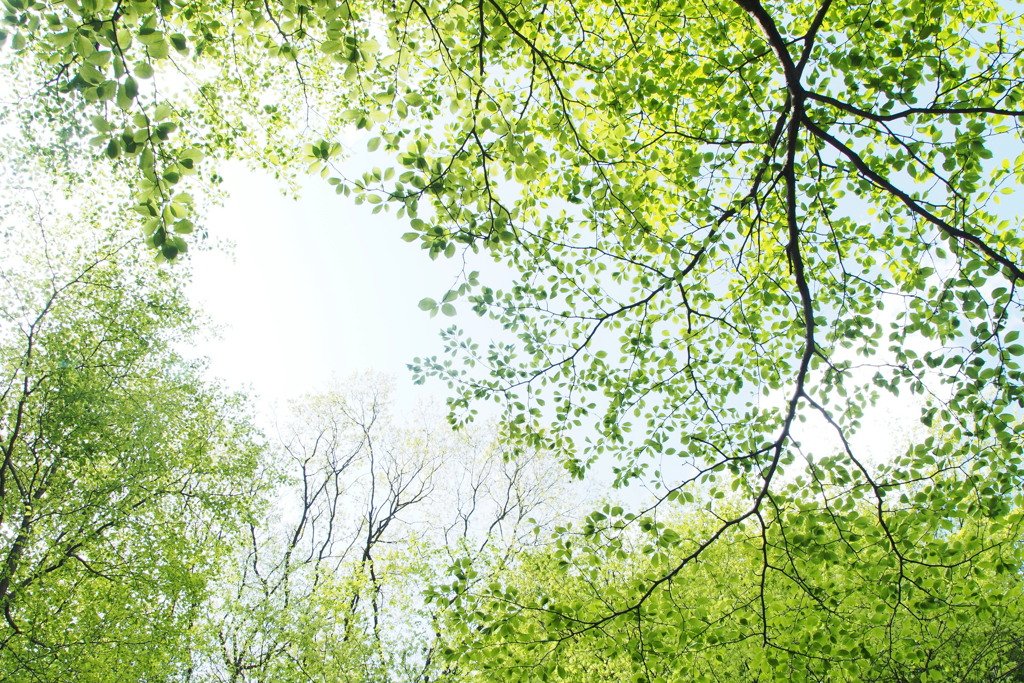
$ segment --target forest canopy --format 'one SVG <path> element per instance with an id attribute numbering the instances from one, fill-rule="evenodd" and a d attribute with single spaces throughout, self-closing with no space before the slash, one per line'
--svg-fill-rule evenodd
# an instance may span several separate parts
<path id="1" fill-rule="evenodd" d="M 452 290 L 422 300 L 423 311 L 450 316 L 469 310 L 498 322 L 509 335 L 488 343 L 447 328 L 445 356 L 414 361 L 414 377 L 447 383 L 451 424 L 464 427 L 488 401 L 500 405 L 502 438 L 516 450 L 554 454 L 573 477 L 587 479 L 597 463 L 614 468 L 616 486 L 641 485 L 655 491 L 650 502 L 606 505 L 554 529 L 551 545 L 505 565 L 477 567 L 471 556 L 452 558 L 449 578 L 426 597 L 443 605 L 448 675 L 580 679 L 608 663 L 604 676 L 668 681 L 685 669 L 731 679 L 946 680 L 985 680 L 1019 676 L 1020 634 L 1011 628 L 1020 594 L 1022 501 L 1022 246 L 1022 5 L 1017 2 L 845 0 L 796 1 L 408 1 L 149 2 L 5 0 L 4 52 L 13 98 L 3 118 L 33 141 L 19 154 L 74 177 L 87 164 L 103 163 L 124 188 L 142 239 L 160 261 L 177 261 L 203 230 L 202 204 L 223 159 L 245 159 L 288 179 L 303 172 L 321 176 L 340 194 L 393 213 L 430 258 L 492 258 L 515 270 L 514 285 L 497 288 L 469 268 Z M 889 459 L 863 446 L 864 413 L 884 397 L 898 397 L 915 414 L 906 447 Z M 370 167 L 354 175 L 341 162 L 352 139 L 365 143 Z M 725 585 L 715 606 L 696 592 L 710 564 Z M 731 673 L 690 661 L 708 655 L 742 668 Z M 833 445 L 813 446 L 809 435 L 824 424 Z"/>

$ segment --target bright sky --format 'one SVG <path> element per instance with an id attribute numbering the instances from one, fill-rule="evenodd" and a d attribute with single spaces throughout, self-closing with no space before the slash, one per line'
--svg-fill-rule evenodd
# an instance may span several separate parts
<path id="1" fill-rule="evenodd" d="M 298 202 L 282 195 L 278 181 L 238 165 L 227 165 L 222 172 L 229 199 L 211 211 L 207 223 L 212 238 L 234 241 L 234 249 L 215 246 L 192 254 L 195 275 L 191 295 L 221 327 L 221 338 L 199 351 L 211 357 L 214 373 L 237 385 L 248 384 L 265 399 L 281 399 L 324 388 L 332 376 L 341 379 L 354 372 L 373 370 L 394 375 L 403 395 L 411 384 L 405 364 L 417 356 L 441 353 L 438 329 L 453 323 L 453 318 L 433 318 L 416 307 L 423 297 L 439 298 L 451 287 L 462 261 L 431 260 L 418 246 L 400 240 L 407 228 L 391 214 L 372 215 L 368 206 L 357 206 L 318 178 L 307 179 Z M 462 305 L 459 324 L 473 323 L 477 317 Z"/>

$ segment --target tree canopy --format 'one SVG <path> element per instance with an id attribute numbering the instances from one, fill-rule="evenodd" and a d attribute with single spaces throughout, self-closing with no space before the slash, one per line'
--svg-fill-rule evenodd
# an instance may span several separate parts
<path id="1" fill-rule="evenodd" d="M 905 610 L 887 610 L 882 597 L 899 583 L 890 580 L 896 563 L 883 544 L 841 533 L 814 511 L 798 511 L 767 531 L 768 554 L 774 571 L 764 573 L 764 533 L 754 524 L 733 527 L 688 570 L 685 580 L 667 583 L 627 619 L 606 619 L 610 603 L 629 601 L 639 585 L 695 547 L 720 522 L 710 514 L 691 511 L 682 519 L 668 520 L 660 535 L 678 539 L 674 544 L 660 544 L 648 534 L 607 533 L 577 544 L 543 552 L 525 551 L 515 573 L 505 574 L 500 587 L 483 584 L 454 593 L 467 607 L 454 613 L 463 618 L 483 609 L 488 620 L 475 617 L 450 630 L 449 655 L 477 674 L 473 681 L 676 681 L 838 680 L 842 681 L 1018 681 L 1024 678 L 1024 633 L 1020 626 L 1020 576 L 1011 571 L 992 572 L 961 565 L 943 578 L 904 590 Z M 965 544 L 990 535 L 983 525 L 957 531 L 952 537 Z M 806 546 L 831 547 L 833 556 L 827 565 Z M 774 647 L 764 648 L 759 628 L 767 629 Z M 909 513 L 901 521 L 912 527 L 920 517 Z M 594 564 L 591 554 L 602 553 L 602 563 Z M 759 625 L 766 609 L 770 617 L 764 628 Z M 811 537 L 813 541 L 792 542 L 796 537 Z"/>
<path id="2" fill-rule="evenodd" d="M 657 491 L 653 504 L 638 510 L 611 505 L 561 533 L 558 542 L 600 568 L 617 534 L 647 535 L 648 567 L 583 609 L 546 603 L 543 591 L 515 604 L 541 620 L 540 630 L 502 631 L 510 642 L 554 642 L 636 621 L 638 635 L 626 643 L 643 662 L 661 621 L 647 617 L 737 533 L 751 544 L 749 572 L 757 576 L 743 629 L 769 655 L 802 658 L 798 671 L 823 654 L 816 636 L 844 588 L 821 570 L 855 555 L 865 584 L 885 585 L 856 604 L 894 624 L 927 619 L 930 609 L 1001 615 L 1008 598 L 946 590 L 999 572 L 1019 577 L 1022 473 L 1021 219 L 1022 7 L 1017 2 L 849 0 L 600 1 L 413 0 L 393 3 L 323 0 L 225 3 L 4 0 L 10 59 L 20 74 L 21 126 L 55 132 L 53 146 L 79 154 L 86 138 L 131 182 L 145 240 L 164 260 L 178 258 L 199 221 L 190 187 L 214 181 L 217 158 L 246 157 L 288 176 L 303 169 L 409 223 L 407 237 L 433 257 L 484 254 L 513 268 L 515 283 L 501 290 L 472 273 L 454 289 L 423 300 L 421 309 L 453 316 L 460 304 L 500 322 L 510 337 L 483 345 L 450 328 L 448 356 L 417 361 L 415 376 L 448 382 L 453 423 L 471 420 L 481 401 L 497 400 L 510 441 L 558 452 L 571 473 L 584 478 L 597 461 L 614 464 L 617 485 L 642 484 Z M 885 395 L 904 397 L 921 424 L 903 453 L 887 464 L 858 440 L 866 410 Z M 339 164 L 354 130 L 364 130 L 369 154 L 383 166 L 351 177 Z M 780 582 L 804 597 L 819 616 L 795 621 L 773 595 Z M 687 541 L 665 521 L 698 506 L 708 511 L 699 536 Z M 810 448 L 811 424 L 825 425 L 835 446 Z M 892 659 L 904 652 L 894 638 L 873 640 Z"/>
<path id="3" fill-rule="evenodd" d="M 235 542 L 229 569 L 219 577 L 216 595 L 196 622 L 201 635 L 194 656 L 193 681 L 408 681 L 459 680 L 442 677 L 451 660 L 439 654 L 447 605 L 424 601 L 423 588 L 443 581 L 449 562 L 469 557 L 481 567 L 511 563 L 509 559 L 536 544 L 535 525 L 563 518 L 574 496 L 555 494 L 565 477 L 550 454 L 532 453 L 511 462 L 490 428 L 452 432 L 433 410 L 419 415 L 395 415 L 387 383 L 377 376 L 358 376 L 339 388 L 297 401 L 279 424 L 280 458 L 268 461 L 281 486 L 271 489 L 267 515 L 242 530 Z"/>
<path id="4" fill-rule="evenodd" d="M 11 681 L 68 680 L 96 681 L 164 679 L 186 668 L 193 644 L 192 623 L 207 594 L 208 582 L 219 573 L 226 535 L 242 519 L 257 512 L 250 500 L 260 451 L 244 402 L 203 377 L 203 365 L 182 355 L 180 347 L 193 337 L 196 316 L 177 293 L 176 275 L 152 268 L 134 232 L 109 225 L 110 215 L 125 218 L 126 209 L 79 185 L 80 197 L 94 200 L 90 207 L 60 207 L 61 191 L 49 191 L 23 169 L 19 175 L 4 173 L 2 231 L 6 250 L 0 259 L 0 614 L 0 676 Z"/>

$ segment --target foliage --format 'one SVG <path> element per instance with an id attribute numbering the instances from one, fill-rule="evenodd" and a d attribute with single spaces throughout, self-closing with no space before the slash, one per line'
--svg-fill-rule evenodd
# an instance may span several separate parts
<path id="1" fill-rule="evenodd" d="M 633 602 L 672 565 L 699 546 L 721 521 L 706 511 L 692 510 L 675 520 L 640 519 L 634 528 L 589 529 L 593 516 L 579 529 L 568 527 L 555 547 L 518 556 L 516 566 L 502 575 L 458 583 L 437 599 L 462 604 L 453 614 L 466 621 L 448 628 L 447 653 L 472 673 L 463 680 L 751 681 L 780 679 L 802 681 L 1016 681 L 1024 679 L 1020 653 L 1024 638 L 1021 619 L 1024 557 L 1019 543 L 1003 547 L 996 559 L 980 556 L 936 576 L 926 567 L 902 566 L 889 551 L 873 510 L 865 506 L 846 511 L 829 510 L 807 498 L 766 529 L 756 524 L 740 523 L 721 535 L 684 576 L 668 577 L 633 614 L 609 614 L 613 605 Z M 934 529 L 918 527 L 922 516 L 907 511 L 892 514 L 903 531 L 949 556 L 959 544 L 997 545 L 1008 532 L 982 517 L 961 528 L 936 535 Z M 1008 533 L 1019 539 L 1019 526 Z M 905 584 L 895 576 L 905 572 Z"/>
<path id="2" fill-rule="evenodd" d="M 359 376 L 339 388 L 295 402 L 278 429 L 280 459 L 267 459 L 280 483 L 266 493 L 268 515 L 238 533 L 233 565 L 218 578 L 216 591 L 194 623 L 200 632 L 189 681 L 431 681 L 443 674 L 446 663 L 434 655 L 439 623 L 447 607 L 423 602 L 423 586 L 440 581 L 450 556 L 469 553 L 481 562 L 516 554 L 528 543 L 515 529 L 532 534 L 535 522 L 525 523 L 525 514 L 536 514 L 544 523 L 558 515 L 568 497 L 554 498 L 560 476 L 550 476 L 551 459 L 539 453 L 510 462 L 487 431 L 452 433 L 442 421 L 411 413 L 396 419 L 387 382 L 377 376 Z"/>
<path id="3" fill-rule="evenodd" d="M 487 398 L 503 404 L 510 440 L 561 453 L 570 472 L 583 478 L 596 462 L 614 464 L 617 485 L 643 484 L 656 490 L 659 514 L 706 501 L 716 522 L 694 546 L 661 532 L 654 546 L 665 548 L 645 587 L 593 601 L 582 618 L 569 608 L 556 614 L 598 630 L 609 618 L 645 620 L 673 581 L 689 581 L 718 543 L 742 529 L 757 547 L 761 577 L 803 556 L 800 507 L 823 508 L 814 528 L 833 540 L 852 534 L 883 543 L 863 579 L 887 583 L 889 608 L 925 620 L 929 606 L 898 599 L 965 567 L 995 567 L 1018 541 L 1022 462 L 1021 220 L 1015 207 L 1024 170 L 1019 128 L 1024 92 L 1021 3 L 990 0 L 923 2 L 880 0 L 718 0 L 713 2 L 428 0 L 385 5 L 327 0 L 221 3 L 5 0 L 12 48 L 49 74 L 37 107 L 72 109 L 124 172 L 136 168 L 135 200 L 149 244 L 173 259 L 193 224 L 178 187 L 207 154 L 259 156 L 271 167 L 301 158 L 343 192 L 409 219 L 407 238 L 435 257 L 482 251 L 515 270 L 514 285 L 502 291 L 479 284 L 474 272 L 451 291 L 423 300 L 422 309 L 453 315 L 461 299 L 501 323 L 513 338 L 483 347 L 449 329 L 450 359 L 425 359 L 416 365 L 417 378 L 440 377 L 451 385 L 452 420 L 464 423 Z M 861 441 L 865 412 L 883 395 L 915 398 L 926 434 L 910 445 L 895 466 L 877 466 Z M 761 582 L 748 634 L 760 634 L 765 658 L 785 655 L 792 637 L 810 647 L 815 629 L 777 626 L 787 613 Z M 334 164 L 353 127 L 375 131 L 366 146 L 397 165 L 350 180 Z M 631 527 L 644 514 L 609 511 L 590 517 L 594 526 Z M 829 566 L 831 547 L 814 548 L 803 571 Z M 897 641 L 880 642 L 882 660 L 902 656 Z M 832 446 L 807 446 L 814 431 L 831 434 Z M 788 484 L 803 472 L 807 490 L 795 497 Z M 819 595 L 817 620 L 828 620 L 830 603 Z M 982 522 L 994 531 L 951 538 Z M 172 92 L 176 69 L 190 86 Z M 965 600 L 982 611 L 982 597 L 967 592 Z"/>
<path id="4" fill-rule="evenodd" d="M 13 681 L 64 680 L 92 681 L 164 679 L 188 665 L 191 625 L 225 549 L 224 534 L 249 512 L 248 494 L 259 453 L 240 400 L 202 378 L 202 366 L 184 358 L 177 350 L 190 339 L 195 317 L 178 295 L 176 276 L 149 265 L 134 236 L 109 227 L 111 216 L 124 216 L 119 208 L 92 195 L 93 205 L 77 209 L 31 180 L 32 191 L 13 186 L 30 178 L 5 174 L 3 226 L 5 253 L 0 259 L 0 575 L 0 678 Z"/>

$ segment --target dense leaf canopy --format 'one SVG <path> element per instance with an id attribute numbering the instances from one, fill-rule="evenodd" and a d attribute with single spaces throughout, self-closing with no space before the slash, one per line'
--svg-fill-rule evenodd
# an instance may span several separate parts
<path id="1" fill-rule="evenodd" d="M 0 674 L 6 681 L 148 679 L 184 670 L 190 658 L 191 624 L 206 595 L 207 582 L 218 573 L 225 532 L 254 510 L 249 497 L 259 452 L 240 400 L 202 378 L 202 365 L 185 359 L 179 351 L 194 329 L 194 314 L 176 292 L 175 277 L 152 267 L 134 235 L 105 224 L 110 215 L 125 217 L 126 212 L 79 187 L 96 205 L 60 210 L 61 193 L 16 186 L 6 175 L 3 231 L 6 252 L 0 259 L 0 589 Z"/>
<path id="2" fill-rule="evenodd" d="M 578 632 L 601 630 L 612 620 L 639 619 L 641 634 L 659 628 L 644 618 L 722 542 L 741 529 L 753 546 L 754 608 L 743 627 L 766 649 L 812 660 L 821 649 L 814 635 L 834 608 L 821 594 L 840 589 L 798 578 L 854 554 L 863 560 L 863 580 L 888 587 L 863 598 L 868 613 L 921 619 L 938 602 L 950 610 L 978 611 L 991 597 L 953 598 L 945 587 L 995 572 L 1019 573 L 1022 466 L 1021 285 L 1024 238 L 1018 213 L 1023 165 L 1019 123 L 1024 113 L 1021 4 L 988 0 L 925 2 L 878 0 L 655 2 L 453 0 L 379 4 L 353 1 L 151 2 L 5 0 L 9 44 L 42 78 L 23 87 L 33 112 L 67 112 L 133 183 L 146 241 L 166 260 L 179 256 L 196 219 L 186 186 L 197 171 L 214 181 L 212 156 L 247 156 L 286 175 L 301 165 L 347 193 L 409 221 L 408 237 L 434 257 L 482 251 L 514 269 L 515 285 L 498 291 L 475 276 L 420 307 L 452 315 L 461 301 L 502 323 L 510 337 L 484 347 L 449 329 L 450 357 L 416 363 L 417 378 L 440 377 L 450 384 L 453 421 L 471 418 L 479 400 L 500 401 L 511 438 L 560 452 L 569 470 L 582 478 L 596 461 L 614 464 L 617 484 L 643 483 L 658 493 L 648 509 L 598 511 L 560 542 L 578 542 L 594 567 L 604 562 L 610 532 L 652 535 L 651 567 L 582 612 L 523 601 L 521 608 L 544 616 L 541 631 L 507 637 L 543 640 L 572 620 Z M 865 411 L 883 395 L 906 397 L 920 424 L 893 463 L 859 442 Z M 349 178 L 337 164 L 352 128 L 368 130 L 367 147 L 390 167 Z M 685 542 L 658 518 L 700 504 L 714 521 L 694 543 Z M 822 612 L 819 619 L 786 620 L 771 587 L 787 580 Z M 810 448 L 812 429 L 828 432 L 834 446 Z M 876 645 L 898 657 L 894 639 Z M 645 659 L 644 638 L 628 642 Z"/>
<path id="3" fill-rule="evenodd" d="M 660 533 L 676 540 L 671 544 L 661 543 L 651 535 L 608 534 L 589 542 L 603 546 L 604 562 L 593 564 L 590 549 L 564 546 L 547 553 L 525 552 L 515 573 L 507 573 L 500 582 L 468 582 L 454 598 L 466 607 L 455 613 L 465 619 L 450 627 L 449 655 L 482 681 L 545 680 L 572 681 L 680 680 L 711 681 L 805 680 L 866 681 L 1019 681 L 1024 675 L 1024 632 L 1020 625 L 1020 579 L 1011 572 L 992 572 L 961 565 L 937 582 L 916 571 L 922 583 L 907 588 L 902 598 L 910 610 L 889 610 L 883 601 L 899 583 L 890 580 L 896 564 L 883 545 L 847 532 L 840 534 L 813 512 L 798 512 L 763 535 L 756 525 L 735 526 L 687 572 L 686 580 L 672 582 L 653 595 L 630 618 L 605 620 L 610 602 L 630 600 L 638 582 L 690 550 L 718 524 L 712 516 L 690 512 L 685 522 L 669 522 Z M 968 544 L 990 535 L 982 526 L 956 532 L 955 539 Z M 770 615 L 767 627 L 774 647 L 765 648 L 757 628 L 766 609 Z M 827 565 L 805 546 L 830 546 L 832 555 Z M 775 572 L 762 572 L 765 540 Z M 480 608 L 489 615 L 484 627 L 471 615 Z M 991 609 L 998 597 L 1009 592 L 1006 608 Z M 913 527 L 915 515 L 906 515 L 900 522 Z M 784 527 L 790 539 L 775 536 Z"/>

